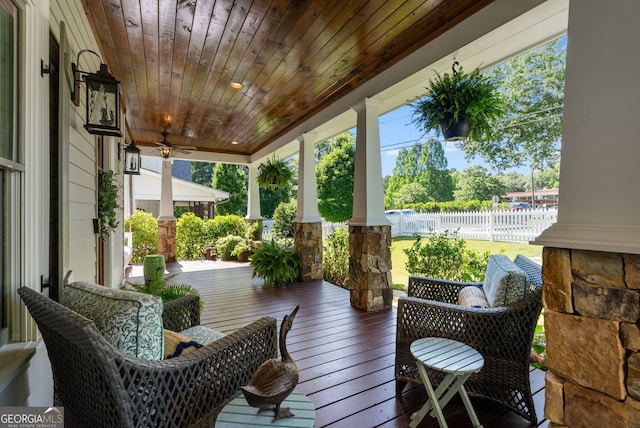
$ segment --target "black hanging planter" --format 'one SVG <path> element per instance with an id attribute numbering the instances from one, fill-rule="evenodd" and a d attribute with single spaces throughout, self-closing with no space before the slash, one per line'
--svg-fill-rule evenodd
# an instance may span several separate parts
<path id="1" fill-rule="evenodd" d="M 444 137 L 446 141 L 458 141 L 466 139 L 469 135 L 471 128 L 470 123 L 468 119 L 464 117 L 460 117 L 458 121 L 454 121 L 453 117 L 449 117 L 451 118 L 446 118 L 440 121 L 440 126 Z"/>

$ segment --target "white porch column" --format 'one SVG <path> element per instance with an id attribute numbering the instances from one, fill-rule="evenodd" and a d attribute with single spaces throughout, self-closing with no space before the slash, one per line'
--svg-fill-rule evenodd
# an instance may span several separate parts
<path id="1" fill-rule="evenodd" d="M 302 281 L 318 280 L 323 278 L 322 263 L 322 224 L 318 212 L 314 149 L 317 136 L 313 133 L 306 133 L 297 138 L 300 144 L 299 155 L 299 175 L 297 199 L 297 215 L 293 222 L 295 239 L 294 244 L 295 251 L 301 261 L 301 277 Z"/>
<path id="2" fill-rule="evenodd" d="M 634 21 L 640 14 L 640 3 L 620 0 L 605 3 L 597 0 L 582 0 L 570 4 L 568 30 L 569 38 L 566 61 L 566 76 L 560 175 L 561 193 L 559 204 L 558 222 L 542 234 L 535 242 L 553 247 L 610 251 L 640 254 L 640 194 L 637 187 L 640 182 L 640 146 L 638 142 L 636 125 L 640 119 L 638 104 L 640 97 L 640 85 L 636 84 L 640 60 L 640 52 L 637 47 L 640 36 L 640 29 Z"/>
<path id="3" fill-rule="evenodd" d="M 390 225 L 389 221 L 384 217 L 384 198 L 382 176 L 380 143 L 378 117 L 379 119 L 378 109 L 381 103 L 372 99 L 367 98 L 351 108 L 357 112 L 357 126 L 354 181 L 353 215 L 349 225 Z"/>
<path id="4" fill-rule="evenodd" d="M 249 173 L 248 180 L 247 213 L 246 220 L 262 220 L 260 205 L 260 193 L 257 179 L 259 163 L 252 163 L 248 165 Z"/>
<path id="5" fill-rule="evenodd" d="M 166 262 L 172 262 L 176 261 L 176 220 L 174 216 L 173 209 L 172 174 L 172 159 L 162 159 L 161 192 L 160 208 L 158 222 L 158 254 L 164 255 Z"/>
<path id="6" fill-rule="evenodd" d="M 316 142 L 316 134 L 312 133 L 305 133 L 297 139 L 300 143 L 299 156 L 299 175 L 297 199 L 297 215 L 294 222 L 320 222 L 321 220 L 318 214 L 317 187 L 315 169 L 315 162 L 314 149 Z"/>
<path id="7" fill-rule="evenodd" d="M 263 217 L 261 216 L 260 199 L 260 191 L 257 179 L 259 164 L 257 163 L 252 163 L 248 165 L 249 174 L 248 178 L 247 213 L 245 220 L 247 225 L 258 222 L 260 224 L 253 234 L 252 239 L 256 241 L 261 241 L 263 228 L 262 223 Z"/>
<path id="8" fill-rule="evenodd" d="M 609 426 L 614 419 L 619 426 L 639 426 L 639 357 L 637 344 L 640 292 L 640 190 L 639 145 L 636 127 L 640 117 L 638 106 L 640 87 L 637 83 L 637 71 L 640 67 L 640 52 L 637 48 L 640 30 L 636 22 L 640 12 L 640 3 L 623 0 L 581 0 L 570 2 L 569 12 L 559 209 L 558 222 L 543 233 L 534 243 L 543 244 L 543 299 L 548 367 L 545 392 L 545 415 L 553 426 Z"/>
<path id="9" fill-rule="evenodd" d="M 349 277 L 351 305 L 357 308 L 368 311 L 375 311 L 391 307 L 393 297 L 391 271 L 391 225 L 384 215 L 382 176 L 378 115 L 379 102 L 371 99 L 365 99 L 352 108 L 357 112 L 357 126 L 354 177 L 353 216 L 349 223 L 350 243 Z"/>
<path id="10" fill-rule="evenodd" d="M 172 173 L 172 159 L 163 159 L 162 162 L 161 185 L 161 194 L 159 214 L 159 220 L 166 220 L 175 219 L 173 211 Z"/>

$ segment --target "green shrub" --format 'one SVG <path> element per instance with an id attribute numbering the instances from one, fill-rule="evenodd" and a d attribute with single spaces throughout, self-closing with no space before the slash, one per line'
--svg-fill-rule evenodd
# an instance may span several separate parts
<path id="1" fill-rule="evenodd" d="M 215 247 L 216 253 L 218 257 L 224 260 L 229 260 L 235 257 L 234 251 L 237 246 L 241 243 L 246 243 L 245 238 L 241 236 L 233 235 L 229 235 L 219 238 L 216 242 Z"/>
<path id="2" fill-rule="evenodd" d="M 183 260 L 203 259 L 206 249 L 206 238 L 204 221 L 193 213 L 189 212 L 184 214 L 177 220 L 176 227 L 176 259 Z"/>
<path id="3" fill-rule="evenodd" d="M 323 250 L 323 279 L 334 284 L 348 289 L 349 267 L 349 236 L 348 231 L 344 228 L 333 228 L 332 231 L 324 241 Z"/>
<path id="4" fill-rule="evenodd" d="M 266 243 L 259 249 L 255 250 L 250 259 L 251 266 L 253 267 L 253 277 L 259 277 L 264 279 L 266 285 L 282 285 L 298 281 L 301 264 L 299 259 L 295 252 L 283 249 L 272 239 L 270 243 Z"/>
<path id="5" fill-rule="evenodd" d="M 246 232 L 246 223 L 244 219 L 237 215 L 221 215 L 209 220 L 205 224 L 206 246 L 214 248 L 218 239 L 229 235 L 241 236 L 245 236 Z"/>
<path id="6" fill-rule="evenodd" d="M 276 237 L 283 238 L 294 234 L 293 223 L 297 213 L 297 200 L 292 200 L 288 202 L 281 202 L 276 208 L 274 212 L 273 219 L 274 220 L 272 229 L 273 233 Z"/>
<path id="7" fill-rule="evenodd" d="M 132 253 L 132 262 L 143 262 L 145 255 L 157 253 L 157 240 L 158 228 L 157 221 L 152 214 L 137 209 L 130 217 L 125 220 L 125 230 L 133 232 Z"/>
<path id="8" fill-rule="evenodd" d="M 403 250 L 408 257 L 406 268 L 409 274 L 445 279 L 463 281 L 482 281 L 490 254 L 487 250 L 483 255 L 466 247 L 466 241 L 458 236 L 457 232 L 446 231 L 441 234 L 434 234 L 424 240 L 417 235 L 411 248 Z"/>

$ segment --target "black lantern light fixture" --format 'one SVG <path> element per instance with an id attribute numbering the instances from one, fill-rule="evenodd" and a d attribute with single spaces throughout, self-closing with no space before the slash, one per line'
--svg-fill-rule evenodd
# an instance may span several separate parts
<path id="1" fill-rule="evenodd" d="M 164 145 L 159 148 L 161 156 L 165 159 L 169 158 L 171 156 L 172 150 L 171 146 Z"/>
<path id="2" fill-rule="evenodd" d="M 79 92 L 82 75 L 86 85 L 86 121 L 84 127 L 91 134 L 123 137 L 120 128 L 120 85 L 118 80 L 108 72 L 108 66 L 104 64 L 97 53 L 86 48 L 78 53 L 76 63 L 72 63 L 72 68 L 74 79 L 74 87 L 71 97 L 75 105 L 79 107 Z M 89 73 L 79 69 L 80 56 L 85 53 L 92 53 L 100 59 L 100 69 L 95 73 Z"/>
<path id="3" fill-rule="evenodd" d="M 133 140 L 129 145 L 125 147 L 124 152 L 125 155 L 124 158 L 125 165 L 124 170 L 124 174 L 140 175 L 141 160 L 140 149 L 136 145 Z"/>

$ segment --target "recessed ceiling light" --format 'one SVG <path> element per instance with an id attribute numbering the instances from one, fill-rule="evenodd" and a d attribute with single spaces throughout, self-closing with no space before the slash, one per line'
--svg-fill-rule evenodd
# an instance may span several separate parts
<path id="1" fill-rule="evenodd" d="M 231 144 L 233 145 L 237 145 L 240 143 L 237 141 L 232 141 Z"/>
<path id="2" fill-rule="evenodd" d="M 243 88 L 243 84 L 238 82 L 231 82 L 230 85 L 232 88 L 237 89 L 241 89 Z"/>

